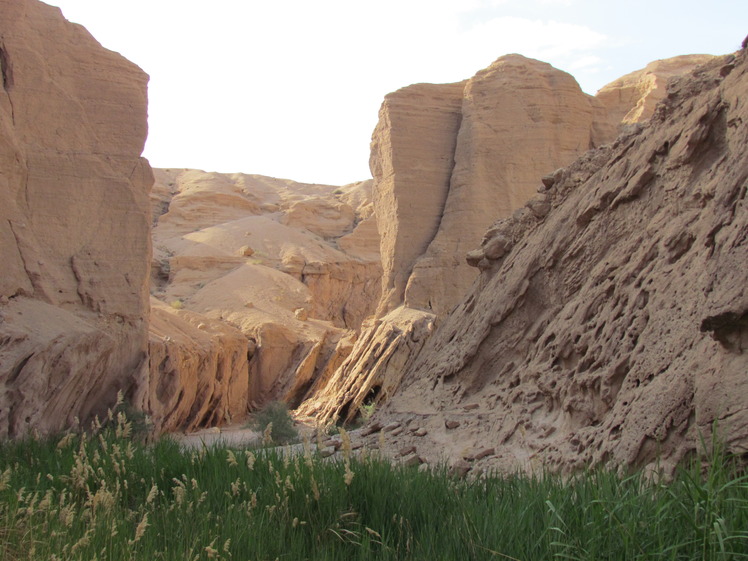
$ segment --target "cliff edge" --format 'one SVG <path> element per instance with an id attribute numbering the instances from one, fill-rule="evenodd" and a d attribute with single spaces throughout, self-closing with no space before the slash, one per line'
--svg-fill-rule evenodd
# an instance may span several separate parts
<path id="1" fill-rule="evenodd" d="M 146 90 L 148 75 L 118 54 L 102 48 L 84 28 L 66 21 L 58 9 L 33 0 L 0 0 L 0 224 L 0 254 L 3 262 L 0 278 L 0 436 L 19 436 L 34 428 L 47 433 L 89 418 L 115 402 L 117 391 L 129 392 L 147 369 L 148 288 L 150 240 L 148 192 L 153 180 L 148 162 L 140 157 L 147 133 Z"/>
<path id="2" fill-rule="evenodd" d="M 469 253 L 469 261 L 480 270 L 479 279 L 454 311 L 441 323 L 405 372 L 401 388 L 378 416 L 404 426 L 398 445 L 413 445 L 426 457 L 472 462 L 472 469 L 572 469 L 585 465 L 671 467 L 700 448 L 715 428 L 732 453 L 744 454 L 748 446 L 748 407 L 746 403 L 748 360 L 748 144 L 746 140 L 748 69 L 745 51 L 712 60 L 689 75 L 671 81 L 665 97 L 650 121 L 627 131 L 611 145 L 590 151 L 570 166 L 545 177 L 538 190 L 550 208 L 544 215 L 533 211 L 532 202 L 489 228 L 479 249 Z"/>

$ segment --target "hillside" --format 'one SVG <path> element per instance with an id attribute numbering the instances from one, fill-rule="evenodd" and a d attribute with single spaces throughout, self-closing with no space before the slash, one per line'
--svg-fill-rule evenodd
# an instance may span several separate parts
<path id="1" fill-rule="evenodd" d="M 414 446 L 426 459 L 473 460 L 472 468 L 514 469 L 518 466 L 568 470 L 588 464 L 671 466 L 700 449 L 702 437 L 709 441 L 714 424 L 730 450 L 742 455 L 748 447 L 748 377 L 748 206 L 748 144 L 746 140 L 748 69 L 745 50 L 707 63 L 692 74 L 672 81 L 652 119 L 625 132 L 611 145 L 592 150 L 571 165 L 538 181 L 538 196 L 510 217 L 494 222 L 467 260 L 479 270 L 479 278 L 453 312 L 447 315 L 405 371 L 402 385 L 380 412 L 378 421 L 397 421 L 405 428 L 397 443 Z M 549 211 L 536 213 L 536 201 L 543 201 Z M 416 427 L 428 435 L 414 436 Z"/>

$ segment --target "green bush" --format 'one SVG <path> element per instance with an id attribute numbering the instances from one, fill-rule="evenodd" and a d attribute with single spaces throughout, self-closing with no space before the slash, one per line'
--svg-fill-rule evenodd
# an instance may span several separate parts
<path id="1" fill-rule="evenodd" d="M 265 433 L 271 424 L 269 436 L 274 444 L 285 444 L 293 441 L 298 438 L 298 432 L 294 426 L 293 419 L 290 414 L 286 403 L 275 401 L 269 403 L 256 413 L 251 424 L 252 428 L 261 432 Z"/>

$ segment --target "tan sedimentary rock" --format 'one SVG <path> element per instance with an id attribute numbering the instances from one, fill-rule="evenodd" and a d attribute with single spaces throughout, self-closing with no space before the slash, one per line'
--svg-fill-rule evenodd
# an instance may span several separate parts
<path id="1" fill-rule="evenodd" d="M 744 397 L 748 389 L 748 242 L 748 143 L 746 139 L 748 76 L 745 50 L 734 56 L 722 57 L 671 83 L 665 100 L 650 121 L 627 132 L 608 147 L 592 151 L 545 182 L 552 209 L 541 219 L 526 207 L 493 225 L 485 236 L 481 253 L 497 235 L 511 241 L 510 251 L 490 262 L 463 301 L 444 319 L 407 370 L 400 390 L 377 415 L 377 422 L 411 422 L 428 429 L 427 437 L 446 455 L 459 459 L 463 449 L 494 448 L 494 455 L 479 461 L 495 469 L 572 469 L 588 464 L 619 466 L 656 464 L 667 470 L 693 452 L 700 452 L 702 436 L 709 443 L 714 421 L 728 449 L 740 455 L 748 446 L 748 407 Z M 447 439 L 441 418 L 460 422 Z M 476 403 L 480 406 L 467 412 L 463 405 Z"/>
<path id="2" fill-rule="evenodd" d="M 426 309 L 442 314 L 450 310 L 475 279 L 476 273 L 464 261 L 464 255 L 475 246 L 488 226 L 498 217 L 508 216 L 535 194 L 542 175 L 569 163 L 596 143 L 613 139 L 593 139 L 594 100 L 582 92 L 572 76 L 545 63 L 517 55 L 506 55 L 467 81 L 461 94 L 461 118 L 454 151 L 454 166 L 449 181 L 449 190 L 437 232 L 426 251 L 419 257 L 409 277 L 404 302 L 411 307 Z"/>
<path id="3" fill-rule="evenodd" d="M 222 283 L 224 293 L 233 290 L 223 278 L 236 269 L 253 270 L 254 294 L 246 296 L 250 301 L 277 298 L 307 309 L 310 317 L 332 322 L 338 327 L 357 328 L 361 321 L 372 312 L 379 296 L 380 271 L 376 222 L 371 220 L 371 184 L 367 182 L 336 188 L 331 186 L 303 184 L 287 180 L 241 174 L 220 174 L 189 170 L 156 170 L 156 187 L 170 183 L 175 194 L 154 230 L 154 278 L 158 296 L 168 302 L 177 299 L 188 300 L 211 283 Z M 273 272 L 277 270 L 299 281 L 286 296 L 274 290 Z M 313 224 L 315 215 L 310 209 L 324 210 L 317 226 Z M 365 224 L 367 234 L 358 236 L 359 227 Z M 324 241 L 318 237 L 323 233 L 330 238 Z M 203 298 L 202 313 L 209 303 Z M 221 299 L 221 290 L 212 290 Z M 269 284 L 256 284 L 265 279 Z M 338 249 L 338 240 L 345 240 Z"/>
<path id="4" fill-rule="evenodd" d="M 313 390 L 308 400 L 304 402 L 298 410 L 300 414 L 313 417 L 321 423 L 336 420 L 348 422 L 357 418 L 361 405 L 384 402 L 395 392 L 399 385 L 406 367 L 420 349 L 432 331 L 435 317 L 430 313 L 399 307 L 383 318 L 364 325 L 357 341 L 343 362 L 326 382 L 322 381 Z"/>
<path id="5" fill-rule="evenodd" d="M 150 367 L 147 379 L 141 385 L 136 399 L 139 406 L 151 413 L 155 431 L 162 432 L 217 426 L 242 420 L 247 415 L 249 395 L 248 340 L 241 332 L 222 322 L 185 310 L 176 310 L 152 298 L 149 346 Z"/>
<path id="6" fill-rule="evenodd" d="M 103 412 L 114 403 L 117 391 L 130 392 L 147 368 L 149 209 L 148 193 L 153 178 L 147 162 L 140 158 L 146 135 L 146 74 L 116 53 L 103 49 L 82 27 L 66 22 L 58 9 L 33 0 L 0 0 L 0 253 L 3 262 L 0 289 L 0 434 L 16 436 L 35 428 L 47 432 Z"/>
<path id="7" fill-rule="evenodd" d="M 603 102 L 582 92 L 571 76 L 547 64 L 517 55 L 506 55 L 465 82 L 443 86 L 421 85 L 404 88 L 386 97 L 381 110 L 379 122 L 373 136 L 371 164 L 374 177 L 375 209 L 382 235 L 383 296 L 378 309 L 379 316 L 400 306 L 432 312 L 439 316 L 452 309 L 477 277 L 479 270 L 492 269 L 511 249 L 515 240 L 501 234 L 489 235 L 483 247 L 474 250 L 493 221 L 520 212 L 523 217 L 543 220 L 552 212 L 553 200 L 547 193 L 554 181 L 554 171 L 591 148 L 613 141 L 622 125 L 621 120 L 629 112 L 663 95 L 655 88 L 669 76 L 691 70 L 698 63 L 711 57 L 693 56 L 660 61 L 602 89 Z M 370 382 L 355 367 L 347 374 L 363 388 Z M 372 335 L 366 328 L 360 338 L 367 341 Z M 637 114 L 640 120 L 652 114 L 649 110 Z M 372 345 L 371 352 L 383 353 L 379 346 Z M 325 410 L 336 410 L 334 402 Z M 333 389 L 328 396 L 338 396 Z"/>
<path id="8" fill-rule="evenodd" d="M 604 107 L 602 119 L 607 119 L 612 125 L 625 124 L 630 124 L 646 120 L 651 117 L 658 102 L 665 98 L 667 82 L 671 78 L 689 73 L 696 67 L 713 59 L 713 55 L 685 55 L 650 62 L 645 68 L 628 74 L 608 84 L 599 90 L 595 97 Z"/>
<path id="9" fill-rule="evenodd" d="M 377 314 L 381 316 L 402 304 L 406 284 L 415 260 L 424 252 L 438 230 L 448 192 L 454 161 L 455 144 L 460 124 L 463 83 L 441 85 L 416 84 L 387 95 L 380 110 L 378 123 L 372 137 L 370 165 L 375 182 L 374 201 L 381 240 L 380 248 L 383 271 L 382 296 Z"/>
<path id="10" fill-rule="evenodd" d="M 353 208 L 346 203 L 326 198 L 311 198 L 291 203 L 280 222 L 296 229 L 304 229 L 318 235 L 323 238 L 337 238 L 352 231 L 356 216 Z"/>
<path id="11" fill-rule="evenodd" d="M 159 192 L 170 192 L 154 230 L 154 292 L 159 299 L 236 328 L 250 341 L 248 403 L 255 408 L 272 399 L 282 399 L 296 406 L 319 377 L 329 377 L 329 368 L 342 362 L 340 340 L 372 313 L 379 297 L 381 284 L 376 221 L 372 215 L 371 181 L 339 187 L 303 184 L 287 180 L 241 174 L 220 174 L 189 170 L 155 170 Z"/>

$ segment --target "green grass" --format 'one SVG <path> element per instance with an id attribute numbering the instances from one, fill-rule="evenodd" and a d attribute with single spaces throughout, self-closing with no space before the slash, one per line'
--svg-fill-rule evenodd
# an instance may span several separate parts
<path id="1" fill-rule="evenodd" d="M 532 478 L 519 476 L 470 481 L 451 479 L 445 471 L 427 472 L 393 466 L 375 457 L 339 462 L 324 461 L 312 454 L 284 456 L 274 449 L 248 451 L 210 448 L 188 453 L 167 438 L 148 446 L 132 439 L 125 418 L 97 433 L 0 443 L 0 560 L 41 559 L 70 560 L 199 560 L 203 559 L 272 560 L 338 559 L 415 560 L 465 559 L 478 560 L 523 560 L 748 559 L 748 479 L 717 454 L 705 474 L 697 467 L 680 471 L 669 485 L 650 483 L 638 473 L 622 479 L 605 471 L 594 471 L 565 480 L 554 476 Z"/>

